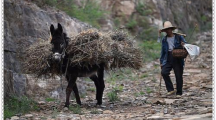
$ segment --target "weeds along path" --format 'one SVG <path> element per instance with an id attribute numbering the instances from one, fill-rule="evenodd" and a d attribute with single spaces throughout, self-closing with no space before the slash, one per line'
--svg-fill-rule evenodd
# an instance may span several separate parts
<path id="1" fill-rule="evenodd" d="M 192 63 L 188 57 L 187 59 L 183 77 L 184 79 L 184 83 L 183 90 L 184 92 L 182 98 L 178 99 L 173 96 L 168 98 L 164 96 L 166 93 L 164 81 L 162 81 L 162 88 L 161 90 L 162 96 L 158 96 L 158 92 L 160 72 L 159 62 L 158 60 L 151 62 L 147 64 L 139 71 L 134 71 L 127 69 L 121 72 L 120 71 L 112 72 L 105 79 L 106 86 L 103 99 L 103 106 L 95 106 L 96 101 L 95 98 L 95 90 L 94 83 L 90 81 L 77 81 L 85 85 L 87 89 L 86 94 L 82 95 L 82 101 L 83 105 L 81 107 L 77 106 L 75 100 L 70 101 L 71 105 L 69 109 L 63 107 L 65 102 L 58 101 L 51 99 L 47 99 L 44 101 L 40 101 L 38 102 L 40 110 L 31 112 L 28 114 L 17 116 L 20 119 L 47 119 L 51 120 L 54 119 L 63 120 L 67 119 L 78 120 L 84 120 L 88 119 L 95 120 L 114 120 L 112 119 L 124 120 L 128 119 L 129 120 L 134 119 L 138 120 L 145 119 L 155 119 L 159 118 L 164 119 L 175 119 L 173 118 L 187 119 L 191 118 L 192 119 L 210 119 L 212 116 L 212 55 L 212 37 L 211 32 L 204 32 L 204 33 L 197 35 L 197 40 L 194 44 L 200 45 L 201 49 L 201 55 L 194 61 Z M 170 74 L 174 84 L 175 84 L 175 78 L 173 72 Z"/>

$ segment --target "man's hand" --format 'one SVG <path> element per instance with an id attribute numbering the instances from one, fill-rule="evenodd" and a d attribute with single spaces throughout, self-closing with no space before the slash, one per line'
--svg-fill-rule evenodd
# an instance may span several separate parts
<path id="1" fill-rule="evenodd" d="M 181 45 L 184 46 L 185 43 L 181 41 Z"/>
<path id="2" fill-rule="evenodd" d="M 161 30 L 159 30 L 158 33 L 158 37 L 161 37 Z"/>

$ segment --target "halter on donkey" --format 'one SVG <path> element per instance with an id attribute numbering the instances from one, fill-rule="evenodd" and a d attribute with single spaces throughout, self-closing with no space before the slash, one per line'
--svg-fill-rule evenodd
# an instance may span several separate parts
<path id="1" fill-rule="evenodd" d="M 54 63 L 55 64 L 60 66 L 60 69 L 61 73 L 66 75 L 66 78 L 68 82 L 68 85 L 66 89 L 66 98 L 65 107 L 69 107 L 69 98 L 72 91 L 74 92 L 76 99 L 77 104 L 81 105 L 80 97 L 76 83 L 77 76 L 78 77 L 89 77 L 94 83 L 96 87 L 96 95 L 97 105 L 101 105 L 102 104 L 102 100 L 103 92 L 105 87 L 104 80 L 104 64 L 102 63 L 99 65 L 88 66 L 88 69 L 85 67 L 72 66 L 69 62 L 69 58 L 74 56 L 69 56 L 66 51 L 67 46 L 70 39 L 67 37 L 66 33 L 63 33 L 63 29 L 61 25 L 61 24 L 58 23 L 58 27 L 56 30 L 52 24 L 50 27 L 50 31 L 52 36 L 51 43 L 53 46 L 52 50 L 53 54 L 52 56 L 52 60 Z"/>

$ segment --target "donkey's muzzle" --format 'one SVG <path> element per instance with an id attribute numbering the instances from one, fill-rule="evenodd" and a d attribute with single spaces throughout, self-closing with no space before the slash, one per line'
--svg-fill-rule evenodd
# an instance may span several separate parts
<path id="1" fill-rule="evenodd" d="M 61 60 L 61 54 L 57 53 L 54 53 L 53 56 L 53 60 L 56 62 L 60 62 Z"/>

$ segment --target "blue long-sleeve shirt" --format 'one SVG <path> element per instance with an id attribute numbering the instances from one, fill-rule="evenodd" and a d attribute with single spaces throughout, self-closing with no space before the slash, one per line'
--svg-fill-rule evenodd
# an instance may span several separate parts
<path id="1" fill-rule="evenodd" d="M 169 48 L 167 40 L 167 36 L 165 36 L 164 38 L 163 36 L 161 50 L 160 64 L 163 66 L 167 63 L 167 59 L 168 53 Z M 175 35 L 174 44 L 174 48 L 181 48 L 182 47 L 181 42 L 181 41 L 185 43 L 186 43 L 186 41 L 183 36 L 176 34 Z M 181 59 L 181 63 L 183 67 L 184 65 L 184 59 Z"/>

